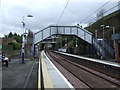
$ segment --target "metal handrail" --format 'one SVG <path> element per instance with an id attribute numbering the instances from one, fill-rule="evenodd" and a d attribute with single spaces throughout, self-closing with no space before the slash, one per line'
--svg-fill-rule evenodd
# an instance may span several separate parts
<path id="1" fill-rule="evenodd" d="M 47 37 L 52 36 L 50 35 L 55 35 L 58 34 L 56 35 L 62 34 L 60 35 L 64 34 L 68 35 L 66 34 L 72 35 L 76 35 L 89 43 L 92 44 L 92 33 L 88 31 L 85 29 L 81 28 L 77 26 L 76 26 L 49 26 L 35 33 L 34 34 L 34 39 L 35 37 L 34 44 L 35 44 L 44 39 Z M 59 27 L 63 27 L 63 31 L 62 29 L 60 33 L 59 34 L 58 29 Z M 70 28 L 75 28 L 76 28 L 77 32 L 73 33 L 74 30 Z M 68 30 L 71 32 L 64 33 L 67 29 L 64 28 L 69 28 Z M 78 33 L 82 32 L 83 36 L 80 36 L 82 35 Z M 48 32 L 46 35 L 45 32 Z"/>
<path id="2" fill-rule="evenodd" d="M 100 40 L 102 41 L 99 41 L 102 46 L 107 50 L 105 51 L 109 51 L 108 52 L 113 58 L 115 55 L 114 49 L 104 40 Z"/>
<path id="3" fill-rule="evenodd" d="M 93 44 L 94 46 L 101 55 L 105 58 L 106 58 L 106 53 L 104 49 L 99 43 L 96 39 L 93 38 Z"/>

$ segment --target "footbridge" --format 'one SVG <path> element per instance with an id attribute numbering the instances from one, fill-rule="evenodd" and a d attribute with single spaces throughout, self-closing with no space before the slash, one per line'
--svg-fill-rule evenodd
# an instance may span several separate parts
<path id="1" fill-rule="evenodd" d="M 48 27 L 42 30 L 35 33 L 34 36 L 34 44 L 35 44 L 45 39 L 50 36 L 55 35 L 75 35 L 89 43 L 92 44 L 92 33 L 91 33 L 84 29 L 79 27 L 80 26 L 48 26 Z"/>
<path id="2" fill-rule="evenodd" d="M 105 48 L 101 46 L 98 41 L 94 38 L 93 39 L 93 34 L 87 30 L 82 28 L 78 26 L 58 26 L 52 25 L 50 26 L 49 26 L 45 28 L 44 29 L 39 31 L 35 33 L 34 34 L 34 45 L 41 41 L 42 41 L 47 38 L 53 35 L 75 35 L 80 38 L 82 39 L 93 46 L 95 48 L 96 48 L 97 51 L 105 58 L 106 57 L 106 53 L 104 49 Z"/>

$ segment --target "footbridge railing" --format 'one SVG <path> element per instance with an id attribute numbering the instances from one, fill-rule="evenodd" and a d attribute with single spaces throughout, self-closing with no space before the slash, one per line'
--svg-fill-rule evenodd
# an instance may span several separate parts
<path id="1" fill-rule="evenodd" d="M 41 41 L 53 35 L 75 35 L 87 42 L 93 45 L 94 45 L 94 46 L 99 53 L 104 57 L 106 57 L 105 51 L 103 47 L 100 47 L 102 46 L 98 43 L 97 42 L 93 37 L 92 33 L 91 33 L 88 31 L 78 26 L 47 26 L 49 27 L 45 28 L 44 29 L 39 31 L 34 34 L 34 44 L 36 44 Z"/>
<path id="2" fill-rule="evenodd" d="M 92 44 L 92 33 L 91 33 L 88 31 L 84 29 L 79 27 L 80 26 L 47 26 L 49 27 L 42 29 L 44 30 L 38 31 L 38 32 L 34 34 L 34 44 L 35 44 L 43 40 L 52 35 L 75 35 L 89 43 Z"/>

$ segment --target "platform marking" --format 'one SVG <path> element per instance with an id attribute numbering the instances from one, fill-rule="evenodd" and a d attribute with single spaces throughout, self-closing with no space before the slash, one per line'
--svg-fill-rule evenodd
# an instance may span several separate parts
<path id="1" fill-rule="evenodd" d="M 41 78 L 40 73 L 40 60 L 39 58 L 39 62 L 38 73 L 38 90 L 40 90 L 41 86 L 41 83 L 40 76 Z"/>
<path id="2" fill-rule="evenodd" d="M 44 79 L 44 88 L 54 88 L 54 86 L 50 77 L 49 72 L 48 73 L 47 67 L 44 60 L 45 59 L 43 55 L 44 52 L 42 51 L 41 55 L 42 61 L 42 67 L 44 68 L 42 68 Z"/>
<path id="3" fill-rule="evenodd" d="M 81 56 L 74 55 L 66 53 L 60 52 L 55 51 L 55 52 L 60 53 L 64 55 L 71 56 L 78 58 L 87 60 L 100 63 L 113 66 L 118 67 L 120 68 L 120 64 L 112 62 L 106 61 L 102 61 L 98 59 L 89 58 Z"/>
<path id="4" fill-rule="evenodd" d="M 74 88 L 70 83 L 63 75 L 57 68 L 50 60 L 45 53 L 44 51 L 44 54 L 53 67 L 62 78 L 69 87 L 73 89 L 71 90 L 75 89 Z"/>

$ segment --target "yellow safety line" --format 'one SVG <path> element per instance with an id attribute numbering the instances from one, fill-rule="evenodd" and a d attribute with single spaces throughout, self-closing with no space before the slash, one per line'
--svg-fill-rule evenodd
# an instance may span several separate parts
<path id="1" fill-rule="evenodd" d="M 40 60 L 39 58 L 39 62 L 38 73 L 38 90 L 41 90 L 41 83 L 40 76 L 41 78 L 40 73 L 41 75 L 40 68 Z"/>
<path id="2" fill-rule="evenodd" d="M 42 59 L 42 63 L 43 69 L 42 67 L 44 79 L 44 88 L 54 88 L 54 86 L 49 73 L 45 62 L 44 60 L 45 58 L 43 57 L 45 57 L 43 53 L 45 52 L 42 52 L 41 59 L 42 57 L 41 61 Z"/>

